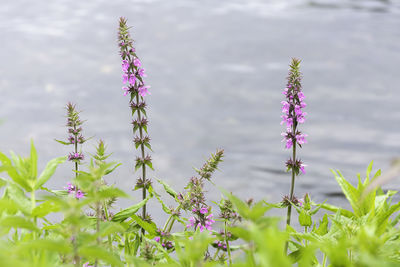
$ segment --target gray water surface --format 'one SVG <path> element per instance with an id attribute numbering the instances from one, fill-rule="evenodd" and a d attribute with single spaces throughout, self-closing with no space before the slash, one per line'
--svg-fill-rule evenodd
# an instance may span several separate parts
<path id="1" fill-rule="evenodd" d="M 308 119 L 301 129 L 309 135 L 309 142 L 298 153 L 307 166 L 307 174 L 298 177 L 296 193 L 299 197 L 308 191 L 317 202 L 328 198 L 331 203 L 344 203 L 330 169 L 338 169 L 354 182 L 358 171 L 364 173 L 369 162 L 374 159 L 376 168 L 387 170 L 392 159 L 399 156 L 400 146 L 399 70 L 400 58 L 400 1 L 323 0 L 269 1 L 254 0 L 232 1 L 147 0 L 125 1 L 2 1 L 0 8 L 1 25 L 0 74 L 0 118 L 4 121 L 0 126 L 0 150 L 28 155 L 30 139 L 35 140 L 42 168 L 50 158 L 67 154 L 72 147 L 64 147 L 53 140 L 67 138 L 63 106 L 69 101 L 76 103 L 84 120 L 84 136 L 94 138 L 83 146 L 83 151 L 93 153 L 95 140 L 105 139 L 113 159 L 124 164 L 107 179 L 128 191 L 134 186 L 133 161 L 135 156 L 128 99 L 122 95 L 121 66 L 116 39 L 119 16 L 125 16 L 132 27 L 131 34 L 136 39 L 136 48 L 148 75 L 146 82 L 151 86 L 151 96 L 147 97 L 155 171 L 151 175 L 165 180 L 180 191 L 194 173 L 192 167 L 200 167 L 211 152 L 218 148 L 225 149 L 226 157 L 214 179 L 216 184 L 242 197 L 278 201 L 289 191 L 289 174 L 285 173 L 284 163 L 291 153 L 284 149 L 280 134 L 285 129 L 280 124 L 282 93 L 291 56 L 302 58 L 303 86 L 306 97 Z M 66 163 L 47 184 L 52 188 L 61 188 L 72 178 L 72 164 Z M 220 195 L 217 189 L 209 188 L 209 197 L 215 201 Z M 393 181 L 385 187 L 397 190 L 400 181 Z"/>

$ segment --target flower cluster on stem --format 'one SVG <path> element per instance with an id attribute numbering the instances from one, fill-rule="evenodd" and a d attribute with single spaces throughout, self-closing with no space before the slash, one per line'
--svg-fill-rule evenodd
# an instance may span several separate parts
<path id="1" fill-rule="evenodd" d="M 134 118 L 132 122 L 133 127 L 134 141 L 135 147 L 140 150 L 140 156 L 137 157 L 135 161 L 135 170 L 142 169 L 142 175 L 137 181 L 135 189 L 142 188 L 142 198 L 145 199 L 147 190 L 151 184 L 151 180 L 146 178 L 146 167 L 153 169 L 151 158 L 146 152 L 146 148 L 151 150 L 150 139 L 147 133 L 147 126 L 148 122 L 146 112 L 146 105 L 144 97 L 149 94 L 149 86 L 144 84 L 145 71 L 133 45 L 133 41 L 129 33 L 129 28 L 126 19 L 120 17 L 118 39 L 122 61 L 122 69 L 123 73 L 122 77 L 124 96 L 130 95 L 130 106 L 132 114 Z M 146 213 L 146 205 L 144 205 L 142 209 L 142 218 L 145 219 L 149 217 Z M 141 230 L 144 234 L 144 229 Z"/>
<path id="2" fill-rule="evenodd" d="M 302 133 L 298 128 L 299 125 L 304 123 L 307 113 L 302 110 L 306 107 L 304 92 L 303 94 L 301 82 L 302 76 L 300 70 L 300 60 L 293 58 L 290 67 L 286 87 L 283 93 L 287 99 L 281 102 L 283 115 L 281 124 L 286 125 L 286 132 L 282 133 L 283 139 L 286 143 L 284 148 L 288 149 L 292 149 L 292 156 L 286 163 L 287 171 L 292 171 L 292 177 L 289 198 L 290 201 L 294 200 L 294 188 L 295 178 L 300 172 L 305 173 L 305 165 L 301 160 L 296 158 L 296 149 L 298 145 L 301 148 L 303 144 L 307 143 L 307 134 Z M 291 205 L 288 206 L 287 221 L 287 225 L 290 225 L 291 209 Z"/>

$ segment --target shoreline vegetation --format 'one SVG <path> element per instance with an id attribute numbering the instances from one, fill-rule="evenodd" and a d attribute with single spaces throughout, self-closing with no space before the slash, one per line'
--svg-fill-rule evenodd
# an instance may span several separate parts
<path id="1" fill-rule="evenodd" d="M 281 165 L 288 171 L 289 192 L 278 204 L 250 199 L 244 201 L 214 183 L 213 174 L 218 170 L 223 170 L 224 149 L 217 149 L 181 188 L 173 189 L 167 183 L 152 177 L 153 166 L 151 140 L 149 131 L 146 100 L 153 92 L 144 80 L 147 75 L 129 32 L 130 28 L 125 18 L 119 18 L 118 44 L 122 65 L 122 93 L 128 100 L 129 111 L 132 116 L 132 139 L 136 151 L 132 155 L 132 189 L 141 195 L 141 200 L 124 209 L 115 206 L 116 199 L 130 197 L 126 191 L 107 183 L 107 176 L 122 164 L 112 161 L 112 156 L 104 140 L 98 140 L 95 153 L 89 154 L 85 144 L 89 139 L 84 138 L 84 122 L 75 104 L 70 102 L 66 104 L 67 136 L 64 140 L 55 139 L 59 144 L 71 147 L 71 152 L 67 155 L 50 160 L 42 171 L 37 168 L 38 155 L 32 140 L 28 157 L 0 152 L 0 186 L 3 193 L 0 199 L 0 266 L 85 266 L 180 266 L 184 267 L 207 266 L 283 266 L 355 267 L 360 266 L 400 266 L 400 232 L 398 228 L 400 203 L 392 200 L 398 191 L 383 191 L 380 186 L 399 173 L 397 164 L 387 175 L 381 175 L 381 171 L 372 172 L 373 162 L 368 165 L 365 175 L 357 174 L 358 182 L 356 186 L 349 183 L 339 170 L 332 170 L 332 174 L 341 188 L 352 209 L 348 210 L 325 202 L 317 203 L 312 200 L 309 193 L 299 197 L 295 195 L 295 183 L 299 175 L 306 175 L 307 165 L 300 159 L 302 146 L 306 144 L 308 135 L 301 131 L 301 125 L 306 122 L 306 99 L 301 82 L 300 60 L 293 58 L 290 63 L 282 104 L 282 125 L 286 128 L 282 135 L 285 149 L 289 150 L 289 159 Z M 60 164 L 70 164 L 72 171 L 65 175 L 73 178 L 62 188 L 48 188 L 46 184 L 51 178 Z M 207 184 L 218 187 L 221 192 L 220 202 L 210 202 L 203 187 Z M 163 224 L 156 224 L 151 215 L 162 211 L 169 217 Z M 281 210 L 282 217 L 268 215 L 271 209 Z M 157 203 L 158 211 L 149 209 L 148 203 Z M 279 225 L 286 211 L 286 227 Z M 157 192 L 153 183 L 158 183 L 164 192 Z M 172 201 L 174 206 L 166 205 Z"/>

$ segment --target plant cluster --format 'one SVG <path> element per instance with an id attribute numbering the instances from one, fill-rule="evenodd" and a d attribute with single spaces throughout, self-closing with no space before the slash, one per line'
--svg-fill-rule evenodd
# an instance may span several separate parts
<path id="1" fill-rule="evenodd" d="M 205 184 L 214 185 L 213 176 L 223 160 L 224 150 L 217 150 L 188 181 L 186 186 L 177 192 L 162 180 L 157 180 L 160 189 L 155 188 L 148 172 L 153 167 L 151 158 L 146 151 L 151 151 L 145 100 L 149 87 L 144 82 L 144 70 L 133 46 L 126 20 L 120 19 L 118 39 L 122 61 L 124 95 L 130 95 L 129 104 L 133 118 L 133 142 L 140 155 L 131 161 L 135 171 L 140 170 L 140 176 L 132 186 L 134 190 L 141 189 L 141 201 L 123 209 L 116 208 L 114 204 L 117 199 L 130 197 L 125 191 L 107 183 L 107 178 L 120 164 L 110 160 L 104 140 L 98 140 L 94 153 L 84 161 L 83 144 L 87 141 L 82 134 L 82 122 L 74 104 L 67 103 L 67 120 L 68 136 L 67 141 L 55 140 L 61 144 L 73 146 L 73 151 L 67 155 L 50 160 L 42 171 L 38 173 L 36 149 L 32 141 L 29 157 L 22 157 L 10 152 L 9 156 L 0 152 L 0 172 L 5 178 L 0 178 L 1 195 L 0 200 L 0 266 L 87 266 L 222 266 L 330 266 L 334 267 L 383 266 L 400 266 L 399 202 L 393 201 L 396 191 L 384 191 L 379 187 L 381 171 L 372 174 L 372 161 L 367 169 L 365 179 L 358 175 L 358 185 L 353 187 L 338 170 L 332 173 L 353 210 L 349 210 L 326 203 L 315 203 L 307 193 L 303 198 L 294 197 L 294 179 L 301 173 L 305 173 L 305 166 L 296 154 L 296 149 L 305 143 L 307 135 L 301 132 L 297 127 L 305 121 L 305 103 L 301 83 L 300 60 L 293 59 L 290 65 L 288 80 L 284 93 L 286 100 L 282 102 L 283 122 L 287 129 L 283 134 L 286 148 L 292 150 L 292 157 L 286 161 L 287 172 L 291 172 L 290 194 L 278 203 L 250 200 L 244 201 L 221 188 L 221 200 L 217 202 L 207 200 Z M 46 184 L 55 172 L 57 167 L 67 161 L 73 162 L 72 179 L 63 190 L 48 188 Z M 149 216 L 146 206 L 149 201 L 155 202 L 168 217 L 164 224 L 157 223 Z M 282 218 L 266 214 L 272 209 L 287 209 L 286 228 L 279 225 Z M 292 210 L 297 212 L 298 227 L 290 226 Z M 159 189 L 164 191 L 174 206 L 168 206 Z"/>

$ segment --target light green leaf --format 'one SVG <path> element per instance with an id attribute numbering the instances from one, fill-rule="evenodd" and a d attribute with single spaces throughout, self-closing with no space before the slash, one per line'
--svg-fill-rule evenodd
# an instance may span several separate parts
<path id="1" fill-rule="evenodd" d="M 60 157 L 50 160 L 47 164 L 45 168 L 42 172 L 37 181 L 34 189 L 36 190 L 46 183 L 49 179 L 54 173 L 59 164 L 63 163 L 66 161 L 67 157 L 65 155 L 64 157 Z"/>
<path id="2" fill-rule="evenodd" d="M 15 216 L 9 216 L 4 218 L 0 221 L 0 225 L 4 227 L 17 228 L 21 228 L 30 230 L 34 231 L 38 231 L 39 230 L 34 223 L 30 221 L 23 217 Z"/>
<path id="3" fill-rule="evenodd" d="M 136 221 L 135 222 L 148 232 L 149 234 L 153 236 L 156 235 L 157 227 L 154 223 L 149 223 L 143 220 L 138 216 L 136 214 L 132 214 L 131 217 L 132 218 Z"/>
<path id="4" fill-rule="evenodd" d="M 176 198 L 178 194 L 166 183 L 163 181 L 159 179 L 156 180 L 163 186 L 165 191 L 174 198 Z"/>
<path id="5" fill-rule="evenodd" d="M 148 197 L 137 204 L 132 206 L 117 213 L 113 216 L 112 221 L 118 222 L 123 221 L 130 217 L 134 214 L 147 203 L 147 201 L 153 196 L 149 195 Z"/>
<path id="6" fill-rule="evenodd" d="M 34 145 L 32 140 L 31 139 L 31 144 L 30 161 L 30 179 L 32 180 L 36 180 L 37 176 L 37 162 L 38 158 L 37 156 L 37 152 Z"/>
<path id="7" fill-rule="evenodd" d="M 60 206 L 54 202 L 49 200 L 48 200 L 35 207 L 32 212 L 32 216 L 39 217 L 44 217 L 50 213 L 54 212 L 58 212 L 60 210 Z"/>
<path id="8" fill-rule="evenodd" d="M 98 246 L 84 246 L 79 248 L 78 253 L 84 257 L 92 261 L 96 259 L 102 260 L 103 261 L 114 266 L 125 266 L 117 255 L 115 255 L 106 249 L 102 247 Z"/>

